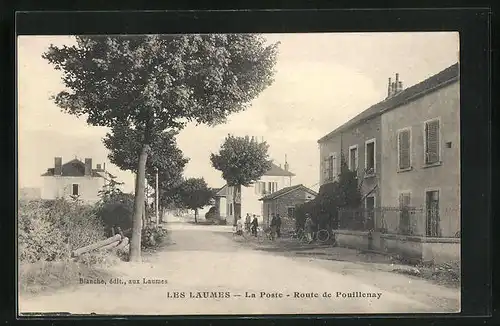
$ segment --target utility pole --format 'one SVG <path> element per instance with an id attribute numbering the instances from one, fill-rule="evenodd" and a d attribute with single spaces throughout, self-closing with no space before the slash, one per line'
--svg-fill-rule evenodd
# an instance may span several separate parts
<path id="1" fill-rule="evenodd" d="M 155 202 L 156 220 L 156 225 L 158 228 L 159 222 L 159 186 L 158 177 L 159 179 L 158 173 L 158 169 L 156 166 L 156 181 L 155 198 Z"/>

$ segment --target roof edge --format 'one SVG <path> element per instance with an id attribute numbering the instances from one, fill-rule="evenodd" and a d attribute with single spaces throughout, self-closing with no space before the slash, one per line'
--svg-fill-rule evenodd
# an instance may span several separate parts
<path id="1" fill-rule="evenodd" d="M 259 201 L 263 201 L 269 199 L 275 199 L 283 196 L 295 190 L 297 190 L 301 188 L 304 188 L 307 192 L 311 192 L 316 196 L 319 194 L 315 192 L 315 191 L 307 187 L 302 184 L 298 184 L 298 185 L 288 187 L 292 189 L 290 189 L 287 191 L 274 197 L 271 196 L 274 194 L 270 194 L 268 195 L 272 197 L 270 198 L 265 198 L 268 196 L 265 196 L 259 199 Z"/>

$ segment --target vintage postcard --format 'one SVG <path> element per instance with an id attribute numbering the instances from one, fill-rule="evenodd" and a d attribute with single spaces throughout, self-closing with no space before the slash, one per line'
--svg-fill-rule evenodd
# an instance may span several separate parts
<path id="1" fill-rule="evenodd" d="M 381 33 L 210 34 L 63 36 L 21 36 L 17 37 L 18 191 L 18 314 L 204 315 L 460 313 L 460 82 L 458 33 L 450 32 Z"/>

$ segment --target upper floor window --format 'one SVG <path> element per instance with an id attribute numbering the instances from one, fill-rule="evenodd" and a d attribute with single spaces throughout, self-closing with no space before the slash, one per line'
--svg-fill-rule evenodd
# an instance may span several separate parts
<path id="1" fill-rule="evenodd" d="M 328 161 L 327 169 L 328 173 L 328 179 L 329 181 L 333 181 L 337 176 L 338 175 L 337 166 L 337 158 L 336 153 L 334 153 L 329 156 Z"/>
<path id="2" fill-rule="evenodd" d="M 372 139 L 365 142 L 365 166 L 366 174 L 369 175 L 373 175 L 376 171 L 376 163 L 375 159 L 376 147 L 376 143 L 375 139 Z"/>
<path id="3" fill-rule="evenodd" d="M 353 171 L 357 170 L 358 166 L 358 146 L 356 145 L 354 145 L 349 147 L 349 159 L 348 163 L 349 169 Z"/>
<path id="4" fill-rule="evenodd" d="M 425 141 L 424 139 L 425 149 L 424 147 L 425 153 L 425 164 L 432 164 L 440 162 L 440 124 L 439 119 L 435 119 L 425 122 L 425 129 L 424 133 Z"/>
<path id="5" fill-rule="evenodd" d="M 79 185 L 77 184 L 72 184 L 72 195 L 74 196 L 78 196 L 80 195 L 79 190 Z"/>
<path id="6" fill-rule="evenodd" d="M 403 129 L 398 131 L 398 168 L 401 170 L 409 169 L 411 166 L 411 129 Z"/>

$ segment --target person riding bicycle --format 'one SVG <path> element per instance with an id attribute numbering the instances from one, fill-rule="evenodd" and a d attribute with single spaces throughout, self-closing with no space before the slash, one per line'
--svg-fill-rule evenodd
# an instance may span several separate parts
<path id="1" fill-rule="evenodd" d="M 253 219 L 251 223 L 251 232 L 253 236 L 257 237 L 258 220 L 257 219 L 256 215 L 253 215 Z"/>

